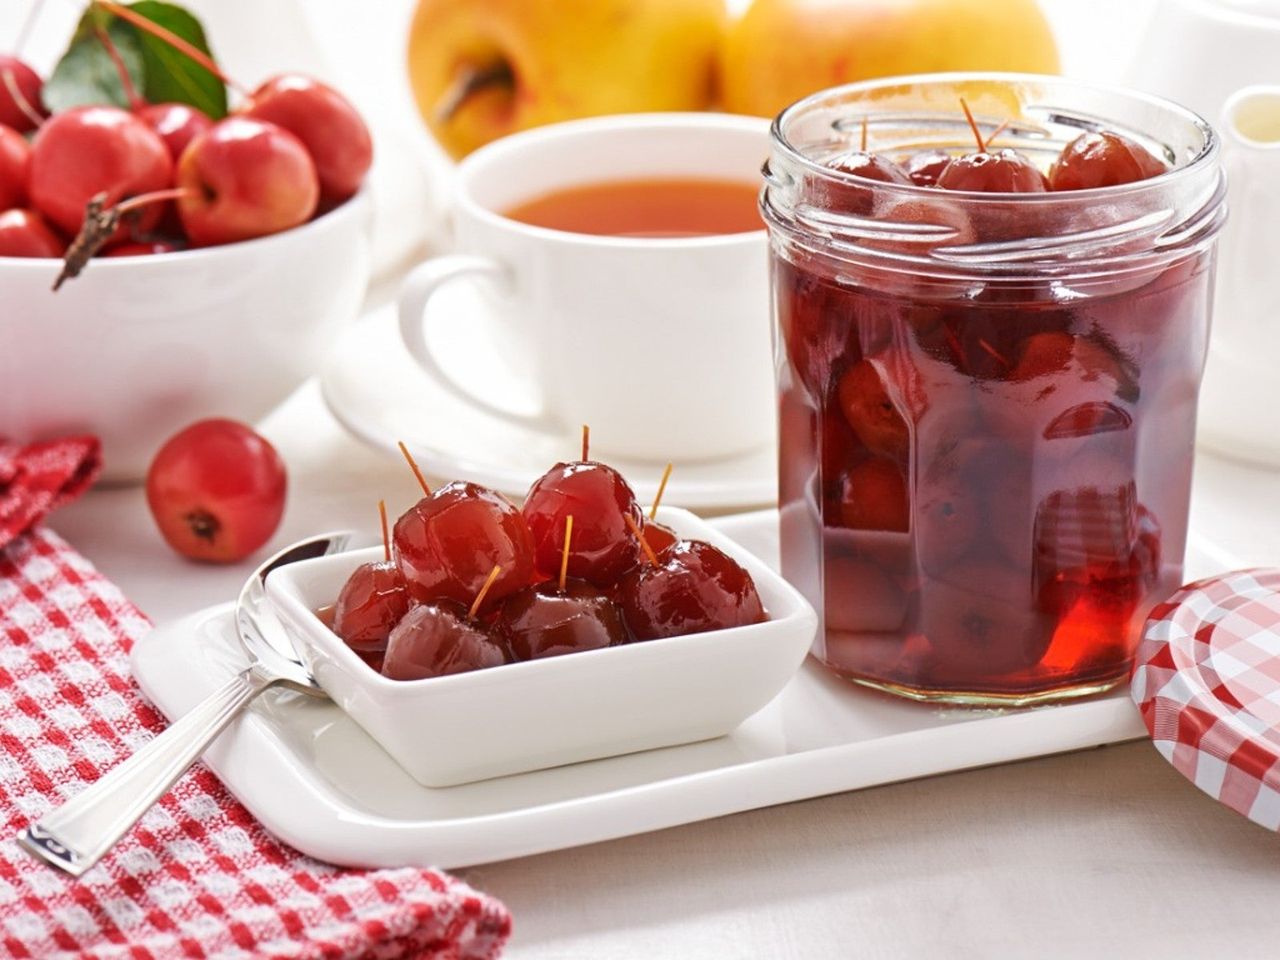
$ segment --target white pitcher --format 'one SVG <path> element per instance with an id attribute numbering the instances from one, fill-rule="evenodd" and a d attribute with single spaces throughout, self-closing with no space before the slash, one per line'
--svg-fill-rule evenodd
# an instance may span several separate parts
<path id="1" fill-rule="evenodd" d="M 1230 192 L 1231 217 L 1220 244 L 1214 324 L 1200 407 L 1200 442 L 1210 448 L 1232 456 L 1280 465 L 1280 88 L 1279 84 L 1244 87 L 1228 99 L 1219 123 Z"/>
<path id="2" fill-rule="evenodd" d="M 1157 5 L 1127 74 L 1128 84 L 1185 104 L 1215 125 L 1221 136 L 1229 186 L 1230 219 L 1220 244 L 1214 319 L 1207 369 L 1201 395 L 1199 439 L 1203 446 L 1234 457 L 1280 465 L 1280 80 L 1280 0 L 1162 0 Z"/>

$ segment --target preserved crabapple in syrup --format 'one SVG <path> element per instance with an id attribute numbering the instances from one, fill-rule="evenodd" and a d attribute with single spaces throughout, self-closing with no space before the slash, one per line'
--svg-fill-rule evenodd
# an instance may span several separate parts
<path id="1" fill-rule="evenodd" d="M 1005 148 L 990 152 L 965 101 L 961 99 L 961 103 L 978 145 L 978 152 L 953 158 L 937 177 L 936 185 L 942 189 L 973 192 L 1028 193 L 1047 192 L 1048 184 L 1046 178 L 1030 159 L 1013 149 Z"/>
<path id="2" fill-rule="evenodd" d="M 1050 169 L 1048 180 L 1051 190 L 1063 191 L 1114 186 L 1145 180 L 1167 171 L 1167 166 L 1138 143 L 1119 134 L 1107 132 L 1089 132 L 1080 135 L 1064 147 L 1058 159 Z"/>
<path id="3" fill-rule="evenodd" d="M 948 152 L 938 149 L 912 153 L 901 166 L 911 182 L 918 186 L 934 187 L 937 182 L 943 171 L 953 158 Z"/>

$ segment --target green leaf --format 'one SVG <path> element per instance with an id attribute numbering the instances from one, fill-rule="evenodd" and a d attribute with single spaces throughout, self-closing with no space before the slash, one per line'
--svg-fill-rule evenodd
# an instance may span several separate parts
<path id="1" fill-rule="evenodd" d="M 109 104 L 128 109 L 130 104 L 117 68 L 101 38 L 100 31 L 105 32 L 118 52 L 137 90 L 143 90 L 144 58 L 137 31 L 125 23 L 91 7 L 80 20 L 67 50 L 44 85 L 42 96 L 45 106 L 54 113 L 82 105 Z"/>
<path id="2" fill-rule="evenodd" d="M 197 107 L 216 120 L 226 116 L 228 111 L 226 87 L 220 79 L 163 40 L 135 27 L 131 27 L 140 46 L 143 65 L 142 93 L 150 102 L 181 102 Z M 203 52 L 212 56 L 202 25 L 191 13 L 176 5 L 155 0 L 142 0 L 129 5 L 130 9 L 185 40 Z"/>
<path id="3" fill-rule="evenodd" d="M 137 92 L 150 103 L 179 102 L 195 106 L 216 120 L 228 115 L 227 91 L 222 81 L 169 43 L 91 4 L 78 24 L 68 48 L 43 88 L 44 104 L 54 113 L 79 105 L 110 104 L 127 109 L 131 106 L 116 66 L 100 36 L 105 32 L 118 52 Z M 156 0 L 142 0 L 129 6 L 131 10 L 191 44 L 212 57 L 201 22 L 181 7 Z"/>

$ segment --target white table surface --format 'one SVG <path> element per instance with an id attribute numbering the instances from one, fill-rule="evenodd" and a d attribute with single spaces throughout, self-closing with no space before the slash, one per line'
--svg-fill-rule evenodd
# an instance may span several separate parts
<path id="1" fill-rule="evenodd" d="M 507 956 L 521 960 L 619 960 L 623 958 L 1030 957 L 1053 956 L 1272 957 L 1277 954 L 1280 840 L 1212 801 L 1182 779 L 1144 742 L 958 774 L 752 812 L 657 833 L 465 871 L 466 879 L 504 899 L 515 915 L 516 935 Z M 407 505 L 417 489 L 406 470 L 349 440 L 321 407 L 314 384 L 308 384 L 266 421 L 262 430 L 278 445 L 290 468 L 290 500 L 276 544 L 324 528 L 352 524 L 375 530 L 377 499 Z M 232 597 L 253 563 L 223 569 L 193 565 L 171 554 L 158 539 L 139 488 L 99 489 L 57 515 L 52 524 L 155 619 L 166 619 Z M 1275 474 L 1203 456 L 1198 468 L 1192 523 L 1211 531 L 1228 556 L 1250 563 L 1280 563 L 1280 482 Z M 384 99 L 395 60 L 384 53 L 409 0 L 369 0 L 352 29 L 346 2 L 314 0 L 308 5 L 320 48 L 344 68 L 350 87 L 366 105 Z M 1060 35 L 1067 72 L 1115 80 L 1154 0 L 1045 0 Z M 219 0 L 218 11 L 257 12 L 261 4 Z M 5 3 L 0 25 L 11 30 L 18 12 Z M 75 16 L 69 4 L 49 8 L 64 20 Z M 35 50 L 54 48 L 37 35 Z"/>

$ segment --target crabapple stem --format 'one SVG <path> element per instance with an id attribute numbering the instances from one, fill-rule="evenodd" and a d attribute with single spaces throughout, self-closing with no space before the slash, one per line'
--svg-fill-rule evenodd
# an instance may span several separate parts
<path id="1" fill-rule="evenodd" d="M 495 564 L 482 587 L 479 591 L 470 608 L 467 615 L 468 619 L 473 619 L 476 615 L 482 604 L 485 597 L 500 574 L 502 569 L 501 565 Z"/>
<path id="2" fill-rule="evenodd" d="M 988 150 L 996 138 L 1010 127 L 1012 120 L 1008 119 L 999 124 L 996 128 L 986 140 L 986 146 Z"/>
<path id="3" fill-rule="evenodd" d="M 499 61 L 486 67 L 463 66 L 456 73 L 453 80 L 435 106 L 433 111 L 437 122 L 444 123 L 449 121 L 470 97 L 486 89 L 501 87 L 512 89 L 515 83 L 515 77 L 510 65 L 505 61 Z"/>
<path id="4" fill-rule="evenodd" d="M 978 343 L 981 348 L 1003 366 L 1007 369 L 1011 367 L 1010 362 L 997 350 L 992 346 L 983 338 L 979 338 Z"/>
<path id="5" fill-rule="evenodd" d="M 94 0 L 96 5 L 166 43 L 195 62 L 241 94 L 247 94 L 248 90 L 226 75 L 209 56 L 182 38 L 156 23 L 128 8 L 111 0 Z"/>
<path id="6" fill-rule="evenodd" d="M 565 589 L 567 576 L 567 570 L 574 519 L 572 513 L 566 517 L 564 545 L 563 545 L 558 585 L 559 592 L 563 593 Z"/>
<path id="7" fill-rule="evenodd" d="M 425 496 L 431 496 L 431 491 L 429 486 L 416 462 L 403 441 L 397 441 L 400 450 L 421 487 Z"/>
<path id="8" fill-rule="evenodd" d="M 590 430 L 589 425 L 585 424 L 582 427 L 582 437 L 581 462 L 587 462 L 589 455 L 589 444 Z"/>
<path id="9" fill-rule="evenodd" d="M 63 266 L 54 282 L 52 289 L 56 292 L 66 280 L 76 277 L 84 270 L 88 263 L 116 232 L 123 216 L 138 208 L 154 203 L 175 199 L 192 194 L 191 189 L 174 187 L 141 194 L 131 197 L 110 207 L 106 206 L 108 196 L 105 192 L 97 194 L 87 202 L 85 216 L 79 232 L 68 247 L 63 258 Z"/>
<path id="10" fill-rule="evenodd" d="M 119 216 L 152 203 L 178 199 L 192 195 L 193 191 L 189 188 L 182 188 L 175 187 L 150 192 L 133 196 L 115 205 L 114 210 Z"/>
<path id="11" fill-rule="evenodd" d="M 13 70 L 6 67 L 0 74 L 2 77 L 5 88 L 16 105 L 28 120 L 38 127 L 43 124 L 44 119 L 26 97 L 17 83 Z"/>
<path id="12" fill-rule="evenodd" d="M 379 500 L 378 506 L 379 510 L 382 539 L 384 550 L 384 561 L 391 561 L 391 549 L 388 525 L 388 519 L 385 500 Z"/>
<path id="13" fill-rule="evenodd" d="M 146 103 L 137 90 L 122 57 L 107 31 L 100 26 L 95 26 L 95 34 L 110 58 L 119 76 L 123 90 L 131 111 L 136 111 Z"/>
<path id="14" fill-rule="evenodd" d="M 650 520 L 654 520 L 665 491 L 667 484 L 673 470 L 673 463 L 668 462 L 665 468 L 662 476 L 652 505 L 648 516 Z"/>
<path id="15" fill-rule="evenodd" d="M 868 118 L 864 115 L 861 122 L 860 152 L 866 153 L 868 140 Z"/>
<path id="16" fill-rule="evenodd" d="M 977 143 L 979 153 L 984 153 L 988 151 L 981 135 L 980 130 L 975 120 L 965 99 L 960 97 L 960 104 Z"/>
<path id="17" fill-rule="evenodd" d="M 651 546 L 647 542 L 640 527 L 630 515 L 625 516 L 626 522 L 637 539 L 648 560 L 652 566 L 659 566 L 659 561 Z"/>

